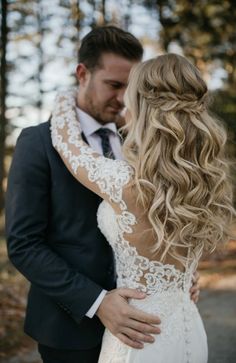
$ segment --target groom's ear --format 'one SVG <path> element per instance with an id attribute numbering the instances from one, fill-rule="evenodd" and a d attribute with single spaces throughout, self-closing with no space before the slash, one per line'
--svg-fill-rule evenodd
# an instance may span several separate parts
<path id="1" fill-rule="evenodd" d="M 77 79 L 80 85 L 85 85 L 88 80 L 90 76 L 90 72 L 86 66 L 82 63 L 80 63 L 77 65 L 76 72 Z"/>

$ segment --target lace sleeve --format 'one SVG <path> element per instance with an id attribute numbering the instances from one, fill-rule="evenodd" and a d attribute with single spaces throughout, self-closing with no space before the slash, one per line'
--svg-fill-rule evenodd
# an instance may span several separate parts
<path id="1" fill-rule="evenodd" d="M 51 124 L 51 134 L 53 146 L 57 151 L 68 169 L 75 177 L 81 183 L 104 199 L 117 203 L 122 202 L 122 189 L 129 181 L 132 174 L 132 169 L 125 161 L 113 160 L 106 158 L 98 154 L 84 142 L 81 136 L 81 132 L 80 125 L 77 118 L 76 111 L 76 104 L 74 92 L 70 91 L 63 91 L 56 98 L 56 104 L 52 115 Z"/>

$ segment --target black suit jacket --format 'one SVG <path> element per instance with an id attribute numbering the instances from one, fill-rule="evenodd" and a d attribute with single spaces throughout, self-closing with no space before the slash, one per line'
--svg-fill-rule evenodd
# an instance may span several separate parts
<path id="1" fill-rule="evenodd" d="M 26 314 L 25 327 L 25 332 L 42 344 L 55 348 L 76 349 L 89 349 L 100 343 L 104 328 L 96 315 L 92 320 L 85 315 L 103 288 L 109 290 L 115 287 L 115 278 L 113 254 L 111 249 L 104 237 L 100 232 L 97 226 L 96 212 L 101 199 L 81 185 L 68 171 L 52 146 L 49 127 L 49 122 L 37 126 L 25 129 L 21 134 L 17 143 L 9 175 L 6 205 L 6 227 L 9 258 L 16 267 L 31 283 Z"/>

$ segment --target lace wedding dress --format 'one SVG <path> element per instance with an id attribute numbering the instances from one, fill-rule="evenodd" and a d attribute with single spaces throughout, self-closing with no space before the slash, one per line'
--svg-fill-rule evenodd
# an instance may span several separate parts
<path id="1" fill-rule="evenodd" d="M 143 300 L 129 300 L 131 304 L 144 311 L 153 314 L 157 314 L 161 320 L 161 333 L 157 335 L 154 344 L 146 343 L 143 350 L 132 349 L 122 343 L 106 329 L 105 331 L 99 361 L 99 363 L 207 363 L 207 343 L 205 331 L 199 314 L 195 304 L 190 299 L 189 291 L 191 284 L 192 268 L 187 269 L 184 273 L 176 269 L 174 265 L 169 265 L 163 264 L 157 261 L 151 261 L 144 257 L 139 255 L 134 247 L 131 247 L 127 241 L 123 237 L 124 232 L 130 229 L 131 234 L 131 227 L 135 222 L 135 217 L 124 209 L 122 215 L 118 216 L 114 213 L 113 209 L 107 202 L 103 201 L 100 205 L 97 215 L 99 227 L 114 250 L 116 262 L 117 276 L 117 287 L 139 288 L 147 293 L 148 297 Z M 145 279 L 145 285 L 139 281 Z"/>
<path id="2" fill-rule="evenodd" d="M 74 93 L 64 92 L 57 97 L 55 109 L 53 113 L 51 130 L 53 145 L 59 152 L 67 167 L 79 181 L 96 193 L 103 197 L 104 201 L 100 205 L 97 213 L 98 225 L 113 249 L 116 261 L 117 279 L 117 287 L 125 287 L 139 289 L 147 293 L 147 297 L 142 300 L 130 300 L 130 304 L 146 312 L 158 315 L 161 320 L 161 332 L 152 344 L 146 343 L 143 349 L 139 350 L 128 347 L 120 341 L 106 329 L 104 335 L 99 359 L 99 363 L 207 363 L 207 339 L 200 315 L 195 304 L 191 301 L 189 292 L 193 272 L 198 262 L 200 252 L 194 251 L 194 258 L 187 259 L 184 273 L 173 264 L 164 264 L 158 261 L 150 260 L 139 253 L 137 248 L 129 242 L 134 230 L 139 226 L 138 218 L 127 208 L 127 202 L 124 197 L 124 191 L 133 176 L 133 170 L 125 161 L 111 160 L 98 155 L 88 146 L 81 139 L 79 123 L 76 118 Z"/>

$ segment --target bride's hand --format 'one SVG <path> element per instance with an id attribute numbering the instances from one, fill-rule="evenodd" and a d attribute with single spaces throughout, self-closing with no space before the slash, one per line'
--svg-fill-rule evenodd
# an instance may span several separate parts
<path id="1" fill-rule="evenodd" d="M 133 348 L 139 349 L 143 348 L 143 342 L 154 343 L 154 337 L 150 334 L 160 334 L 160 328 L 154 325 L 160 324 L 160 320 L 157 316 L 146 313 L 128 304 L 128 299 L 142 299 L 146 297 L 146 294 L 133 289 L 123 288 L 118 288 L 107 293 L 98 309 L 96 314 L 107 329 L 125 344 Z"/>

